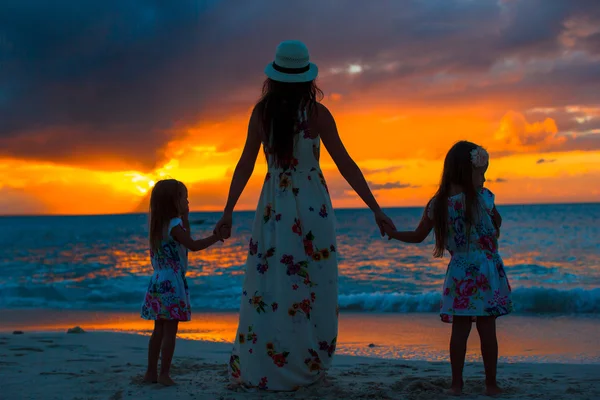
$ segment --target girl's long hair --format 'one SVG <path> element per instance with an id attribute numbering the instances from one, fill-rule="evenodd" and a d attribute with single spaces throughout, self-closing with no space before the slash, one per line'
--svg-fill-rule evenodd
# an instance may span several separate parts
<path id="1" fill-rule="evenodd" d="M 165 179 L 157 182 L 152 189 L 150 201 L 149 243 L 150 249 L 155 252 L 160 250 L 162 242 L 165 236 L 166 230 L 171 219 L 180 216 L 182 211 L 179 206 L 181 197 L 186 189 L 183 183 L 174 179 Z"/>
<path id="2" fill-rule="evenodd" d="M 280 82 L 267 78 L 263 85 L 261 98 L 257 104 L 261 117 L 261 127 L 265 144 L 264 148 L 267 161 L 270 154 L 276 166 L 284 169 L 292 161 L 295 135 L 298 131 L 299 111 L 305 110 L 309 113 L 316 111 L 316 103 L 322 99 L 323 94 L 314 81 L 295 83 Z"/>
<path id="3" fill-rule="evenodd" d="M 471 151 L 479 146 L 475 144 L 467 141 L 460 141 L 453 146 L 448 152 L 445 158 L 443 171 L 439 188 L 432 199 L 433 209 L 433 217 L 435 240 L 434 257 L 443 257 L 445 250 L 447 240 L 448 224 L 448 198 L 453 184 L 461 187 L 465 198 L 465 216 L 467 224 L 467 241 L 470 237 L 470 227 L 474 220 L 474 215 L 477 211 L 478 199 L 476 190 L 473 183 L 473 168 L 471 160 Z"/>

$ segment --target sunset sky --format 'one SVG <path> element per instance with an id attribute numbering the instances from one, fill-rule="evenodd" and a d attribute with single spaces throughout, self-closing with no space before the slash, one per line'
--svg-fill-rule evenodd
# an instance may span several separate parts
<path id="1" fill-rule="evenodd" d="M 231 176 L 244 142 L 249 114 L 260 93 L 264 69 L 282 39 L 304 40 L 320 70 L 318 82 L 326 95 L 324 101 L 336 119 L 343 142 L 364 173 L 381 204 L 386 207 L 423 205 L 436 189 L 445 153 L 456 140 L 469 139 L 486 147 L 492 155 L 487 186 L 496 193 L 498 203 L 600 202 L 600 3 L 596 0 L 499 0 L 389 1 L 327 0 L 179 1 L 103 0 L 41 2 L 30 0 L 5 0 L 0 3 L 0 214 L 85 214 L 145 211 L 148 192 L 155 180 L 169 176 L 188 184 L 192 210 L 221 210 L 225 202 Z M 321 161 L 336 207 L 358 207 L 363 205 L 336 170 L 327 153 Z M 254 209 L 267 166 L 261 153 L 254 174 L 236 209 Z"/>

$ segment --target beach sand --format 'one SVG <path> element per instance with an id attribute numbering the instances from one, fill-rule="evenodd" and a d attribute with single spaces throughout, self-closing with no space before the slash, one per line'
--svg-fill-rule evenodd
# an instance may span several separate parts
<path id="1" fill-rule="evenodd" d="M 335 357 L 334 366 L 329 373 L 327 382 L 292 393 L 236 392 L 227 389 L 227 363 L 231 344 L 178 339 L 171 376 L 179 383 L 175 387 L 165 387 L 155 384 L 142 384 L 142 378 L 145 370 L 148 337 L 132 334 L 96 331 L 77 334 L 53 332 L 27 332 L 18 335 L 7 333 L 0 334 L 0 373 L 1 379 L 0 400 L 39 399 L 260 399 L 437 399 L 452 398 L 445 394 L 450 382 L 450 368 L 447 362 L 388 360 L 339 355 Z M 516 364 L 499 364 L 499 382 L 506 392 L 499 398 L 528 399 L 600 399 L 600 365 L 562 364 Z M 483 366 L 479 363 L 467 363 L 465 370 L 465 399 L 483 398 L 484 383 Z"/>

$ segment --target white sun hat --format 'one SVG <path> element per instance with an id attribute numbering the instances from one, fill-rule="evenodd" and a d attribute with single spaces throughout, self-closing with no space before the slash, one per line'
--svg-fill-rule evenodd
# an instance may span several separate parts
<path id="1" fill-rule="evenodd" d="M 275 81 L 294 83 L 314 81 L 318 74 L 318 67 L 309 61 L 309 53 L 305 44 L 299 41 L 291 40 L 281 42 L 276 49 L 275 60 L 265 67 L 265 73 L 267 77 Z"/>

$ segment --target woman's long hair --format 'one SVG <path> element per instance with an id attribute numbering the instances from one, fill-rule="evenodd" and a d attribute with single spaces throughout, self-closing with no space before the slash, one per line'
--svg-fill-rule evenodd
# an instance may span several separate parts
<path id="1" fill-rule="evenodd" d="M 290 163 L 293 157 L 294 139 L 298 129 L 299 112 L 305 110 L 309 113 L 316 111 L 316 103 L 322 99 L 323 94 L 314 81 L 295 83 L 280 82 L 267 78 L 263 85 L 261 98 L 257 104 L 261 117 L 261 126 L 265 143 L 264 149 L 267 160 L 270 154 L 277 167 L 286 168 Z"/>
<path id="2" fill-rule="evenodd" d="M 181 215 L 180 204 L 181 197 L 186 189 L 185 185 L 181 182 L 174 179 L 165 179 L 157 182 L 154 186 L 151 193 L 150 204 L 149 242 L 150 249 L 156 253 L 160 248 L 166 232 L 165 232 L 171 219 Z"/>
<path id="3" fill-rule="evenodd" d="M 435 248 L 433 253 L 435 257 L 443 257 L 446 245 L 448 228 L 448 198 L 453 184 L 461 187 L 465 198 L 465 216 L 467 224 L 467 240 L 469 240 L 470 234 L 470 228 L 477 209 L 478 201 L 477 193 L 473 181 L 473 166 L 471 160 L 471 151 L 479 146 L 475 144 L 467 141 L 460 141 L 453 146 L 448 152 L 445 158 L 443 171 L 439 188 L 434 196 L 432 200 L 433 208 L 433 218 L 435 238 Z"/>

